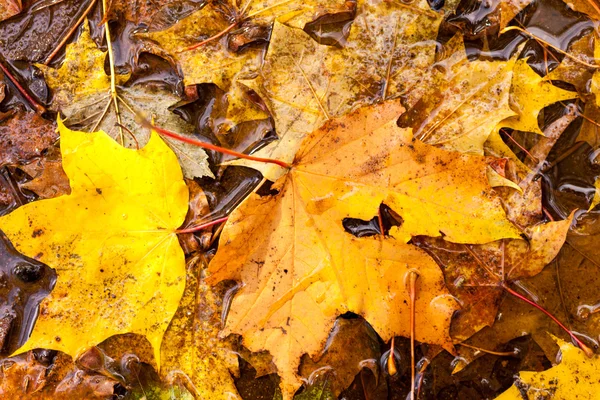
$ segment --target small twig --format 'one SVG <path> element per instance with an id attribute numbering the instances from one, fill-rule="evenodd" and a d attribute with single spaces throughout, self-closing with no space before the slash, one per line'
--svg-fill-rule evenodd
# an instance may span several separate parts
<path id="1" fill-rule="evenodd" d="M 494 355 L 503 356 L 513 356 L 516 354 L 514 350 L 511 352 L 501 352 L 488 350 L 474 346 L 464 343 L 458 343 L 458 345 L 473 349 L 474 350 Z"/>
<path id="2" fill-rule="evenodd" d="M 193 50 L 219 38 L 226 34 L 238 25 L 239 23 L 240 22 L 236 21 L 220 32 L 208 38 L 201 42 L 186 48 L 178 51 L 178 53 L 180 53 Z"/>
<path id="3" fill-rule="evenodd" d="M 559 163 L 575 152 L 577 150 L 586 142 L 578 142 L 573 146 L 563 153 L 555 160 L 540 171 L 541 175 L 547 172 Z"/>
<path id="4" fill-rule="evenodd" d="M 124 137 L 118 102 L 118 96 L 116 86 L 115 66 L 114 57 L 112 46 L 112 42 L 108 20 L 104 23 L 105 27 L 105 35 L 107 43 L 107 49 L 109 58 L 110 74 L 110 87 L 112 102 L 115 108 L 116 117 L 120 135 L 121 143 L 124 146 Z M 102 0 L 103 10 L 105 17 L 106 17 L 108 10 L 106 3 L 106 0 Z"/>
<path id="5" fill-rule="evenodd" d="M 136 148 L 138 151 L 140 148 L 139 143 L 133 132 L 124 125 L 117 123 L 117 127 L 118 126 L 126 131 L 131 137 L 134 142 L 135 142 Z"/>
<path id="6" fill-rule="evenodd" d="M 539 160 L 535 157 L 526 149 L 512 137 L 512 135 L 507 132 L 507 131 L 503 129 L 499 130 L 504 133 L 513 143 L 536 163 L 540 162 L 539 161 Z"/>
<path id="7" fill-rule="evenodd" d="M 66 43 L 84 20 L 89 13 L 91 11 L 97 0 L 91 0 L 89 5 L 87 8 L 76 22 L 64 36 L 56 47 L 43 63 L 44 65 L 48 65 L 60 50 Z"/>
<path id="8" fill-rule="evenodd" d="M 595 69 L 600 68 L 600 65 L 590 64 L 584 61 L 557 47 L 533 34 L 525 29 L 515 26 L 509 26 L 500 31 L 500 34 L 513 30 L 516 30 L 549 47 L 578 63 L 590 68 Z"/>
<path id="9" fill-rule="evenodd" d="M 47 110 L 45 108 L 30 96 L 26 89 L 21 86 L 21 85 L 8 68 L 4 66 L 0 60 L 0 68 L 2 71 L 9 79 L 15 86 L 21 94 L 35 109 L 39 114 L 43 114 Z"/>

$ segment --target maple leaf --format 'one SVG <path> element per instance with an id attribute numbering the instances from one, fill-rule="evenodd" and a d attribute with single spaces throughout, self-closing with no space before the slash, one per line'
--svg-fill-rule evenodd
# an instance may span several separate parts
<path id="1" fill-rule="evenodd" d="M 538 114 L 545 107 L 559 101 L 577 98 L 577 93 L 558 88 L 538 75 L 527 63 L 527 59 L 519 59 L 514 66 L 514 73 L 511 90 L 511 106 L 518 115 L 500 122 L 500 126 L 510 128 L 517 130 L 537 133 L 543 136 L 543 133 L 538 125 Z"/>
<path id="2" fill-rule="evenodd" d="M 158 125 L 190 136 L 194 129 L 167 108 L 179 101 L 179 97 L 164 89 L 143 87 L 119 88 L 118 98 L 123 112 L 117 113 L 110 103 L 110 77 L 105 74 L 104 69 L 105 53 L 99 50 L 91 38 L 87 22 L 84 22 L 82 33 L 77 42 L 67 46 L 65 61 L 58 70 L 41 65 L 48 84 L 54 91 L 52 106 L 54 110 L 60 110 L 67 118 L 64 123 L 70 127 L 81 130 L 94 131 L 100 128 L 125 146 L 131 148 L 138 148 L 145 145 L 149 137 L 147 130 L 141 129 L 137 121 L 137 113 L 149 118 L 155 117 Z M 207 176 L 213 176 L 207 164 L 207 155 L 202 148 L 166 138 L 169 147 L 176 153 L 185 174 L 188 178 Z M 119 81 L 124 82 L 128 77 L 120 76 Z"/>
<path id="3" fill-rule="evenodd" d="M 507 400 L 538 399 L 550 396 L 553 399 L 599 399 L 597 388 L 597 377 L 600 372 L 600 362 L 598 354 L 590 358 L 582 350 L 558 338 L 553 337 L 560 347 L 560 363 L 548 370 L 540 372 L 519 372 L 514 385 L 495 400 Z"/>
<path id="4" fill-rule="evenodd" d="M 161 349 L 161 357 L 162 361 L 161 374 L 171 380 L 185 374 L 192 384 L 189 388 L 194 398 L 227 399 L 238 398 L 236 387 L 229 371 L 237 368 L 238 361 L 237 356 L 225 341 L 218 339 L 220 327 L 221 310 L 218 289 L 210 287 L 200 279 L 200 274 L 204 272 L 206 263 L 201 255 L 193 257 L 188 261 L 186 285 L 178 310 L 165 334 Z"/>
<path id="5" fill-rule="evenodd" d="M 289 25 L 301 28 L 319 14 L 346 9 L 346 2 L 341 0 L 287 0 L 249 0 L 244 2 L 243 8 L 239 8 L 238 3 L 233 0 L 213 2 L 164 31 L 145 33 L 140 33 L 139 37 L 151 39 L 168 52 L 174 54 L 183 71 L 185 85 L 209 82 L 216 83 L 222 90 L 227 90 L 236 75 L 253 73 L 260 67 L 262 49 L 250 46 L 239 51 L 227 40 L 237 33 L 250 36 L 249 41 L 266 43 L 269 39 L 268 28 L 276 18 Z M 184 50 L 203 42 L 208 41 L 200 47 L 186 51 Z"/>
<path id="6" fill-rule="evenodd" d="M 584 95 L 589 92 L 588 83 L 595 70 L 581 63 L 581 61 L 589 65 L 594 65 L 594 46 L 596 39 L 594 34 L 591 33 L 578 39 L 570 44 L 567 52 L 574 58 L 568 57 L 564 57 L 560 64 L 542 79 L 549 81 L 555 80 L 567 82 L 572 84 L 580 95 Z"/>
<path id="7" fill-rule="evenodd" d="M 70 195 L 27 204 L 0 219 L 0 227 L 19 251 L 56 269 L 58 277 L 56 285 L 50 295 L 41 303 L 39 315 L 30 338 L 18 351 L 39 348 L 57 349 L 75 357 L 87 348 L 119 333 L 136 332 L 146 336 L 154 348 L 158 364 L 162 336 L 178 306 L 185 284 L 184 256 L 174 231 L 184 220 L 187 210 L 188 194 L 177 159 L 170 149 L 154 133 L 143 150 L 134 151 L 121 147 L 103 132 L 89 133 L 71 131 L 59 121 L 63 167 L 69 177 L 72 191 Z"/>
<path id="8" fill-rule="evenodd" d="M 251 196 L 231 214 L 221 237 L 219 251 L 210 264 L 208 281 L 213 283 L 227 279 L 239 279 L 245 284 L 233 300 L 224 333 L 241 333 L 249 350 L 270 350 L 282 378 L 285 393 L 292 393 L 298 386 L 297 368 L 300 356 L 305 353 L 315 355 L 320 349 L 337 316 L 348 311 L 362 315 L 385 340 L 396 334 L 408 336 L 409 299 L 403 276 L 413 268 L 420 273 L 420 288 L 416 308 L 417 340 L 449 346 L 448 325 L 457 304 L 447 295 L 440 271 L 425 253 L 403 242 L 418 234 L 438 236 L 442 233 L 451 241 L 480 243 L 506 237 L 518 237 L 518 232 L 505 218 L 499 203 L 492 197 L 485 173 L 486 165 L 483 158 L 438 149 L 415 140 L 409 130 L 397 128 L 394 116 L 403 110 L 397 101 L 358 110 L 339 119 L 330 121 L 306 139 L 289 173 L 273 185 L 280 193 L 268 197 Z M 398 240 L 358 239 L 343 231 L 342 220 L 347 217 L 370 219 L 377 211 L 382 201 L 398 212 L 404 222 L 391 232 Z M 377 149 L 376 154 L 365 153 L 364 149 Z"/>
<path id="9" fill-rule="evenodd" d="M 267 106 L 274 120 L 279 140 L 256 152 L 256 156 L 291 162 L 303 138 L 327 120 L 344 114 L 360 106 L 405 95 L 407 104 L 413 104 L 422 93 L 418 88 L 425 87 L 429 76 L 429 69 L 435 60 L 435 46 L 432 40 L 436 37 L 442 15 L 431 11 L 425 0 L 406 6 L 399 2 L 378 1 L 359 1 L 357 14 L 343 48 L 317 44 L 304 30 L 292 28 L 278 21 L 274 23 L 268 50 L 257 79 L 239 81 L 259 94 Z M 239 160 L 233 165 L 244 165 L 260 170 L 264 176 L 273 181 L 281 176 L 281 171 L 272 166 Z"/>
<path id="10" fill-rule="evenodd" d="M 515 114 L 509 106 L 509 94 L 515 61 L 514 57 L 508 61 L 468 61 L 463 47 L 459 53 L 464 57 L 455 57 L 445 64 L 445 72 L 437 80 L 437 84 L 398 120 L 400 126 L 413 128 L 415 137 L 429 144 L 450 150 L 482 155 L 484 144 L 499 122 Z M 457 39 L 462 47 L 462 40 Z"/>
<path id="11" fill-rule="evenodd" d="M 574 10 L 582 13 L 588 15 L 591 19 L 596 21 L 600 20 L 600 7 L 592 0 L 563 0 L 566 5 L 570 8 Z"/>
<path id="12" fill-rule="evenodd" d="M 453 320 L 452 337 L 457 340 L 465 340 L 486 326 L 490 326 L 494 323 L 503 293 L 502 284 L 507 281 L 512 281 L 537 275 L 550 262 L 557 256 L 563 244 L 572 221 L 572 216 L 566 220 L 541 224 L 523 231 L 529 240 L 517 239 L 498 241 L 480 245 L 458 245 L 439 238 L 418 238 L 412 241 L 428 252 L 441 266 L 450 291 L 460 302 L 462 307 Z"/>
<path id="13" fill-rule="evenodd" d="M 110 89 L 110 78 L 104 71 L 105 53 L 100 50 L 90 36 L 89 22 L 85 20 L 83 26 L 81 34 L 77 41 L 66 46 L 65 60 L 58 69 L 48 67 L 42 64 L 35 64 L 44 74 L 45 79 L 49 87 L 54 90 L 52 105 L 52 110 L 61 110 L 70 104 L 81 100 L 91 95 L 101 92 L 107 94 Z M 120 75 L 118 78 L 120 83 L 125 82 L 128 77 Z"/>
<path id="14" fill-rule="evenodd" d="M 129 148 L 138 148 L 146 144 L 150 136 L 147 129 L 140 129 L 138 115 L 144 115 L 148 120 L 152 118 L 157 125 L 170 130 L 176 131 L 190 138 L 194 132 L 193 127 L 171 111 L 170 107 L 178 102 L 180 98 L 169 91 L 158 88 L 135 86 L 130 88 L 122 88 L 119 92 L 120 99 L 127 106 L 120 115 L 120 124 L 126 128 L 127 132 L 123 137 L 123 144 Z M 104 114 L 105 104 L 101 101 L 106 98 L 106 93 L 100 92 L 75 102 L 62 109 L 62 113 L 69 118 L 65 122 L 70 128 L 87 131 L 103 130 L 116 140 L 121 139 L 117 126 L 119 122 L 115 113 L 112 109 Z M 208 157 L 202 148 L 168 138 L 163 138 L 177 156 L 186 177 L 190 178 L 206 176 L 214 177 L 208 166 Z"/>

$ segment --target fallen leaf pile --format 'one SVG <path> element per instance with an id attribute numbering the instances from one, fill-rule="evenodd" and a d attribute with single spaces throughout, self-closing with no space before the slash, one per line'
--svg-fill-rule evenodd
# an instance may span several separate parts
<path id="1" fill-rule="evenodd" d="M 598 24 L 600 8 L 590 1 L 521 0 L 475 1 L 318 0 L 20 1 L 0 1 L 0 348 L 0 394 L 7 399 L 449 399 L 594 399 L 600 387 L 595 376 L 600 320 L 598 232 L 600 91 Z"/>

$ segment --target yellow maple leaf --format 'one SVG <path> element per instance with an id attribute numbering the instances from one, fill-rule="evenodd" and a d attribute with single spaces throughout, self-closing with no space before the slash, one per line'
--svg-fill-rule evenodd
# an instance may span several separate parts
<path id="1" fill-rule="evenodd" d="M 510 128 L 521 131 L 532 132 L 544 135 L 538 125 L 538 114 L 545 107 L 559 101 L 577 98 L 577 93 L 558 88 L 538 75 L 527 63 L 527 59 L 519 59 L 514 67 L 514 74 L 511 89 L 511 106 L 519 115 L 508 118 L 500 123 L 500 126 Z"/>
<path id="2" fill-rule="evenodd" d="M 569 400 L 600 399 L 600 394 L 598 390 L 598 377 L 600 373 L 600 360 L 598 355 L 589 358 L 584 351 L 558 338 L 553 337 L 560 347 L 561 355 L 561 360 L 559 364 L 543 372 L 520 372 L 514 385 L 495 400 L 506 400 L 541 399 L 550 398 L 554 400 Z"/>
<path id="3" fill-rule="evenodd" d="M 88 21 L 84 20 L 81 34 L 77 41 L 66 46 L 66 52 L 65 59 L 61 66 L 57 69 L 40 64 L 35 64 L 43 72 L 47 85 L 54 90 L 52 105 L 52 110 L 59 110 L 90 95 L 103 91 L 108 92 L 110 88 L 110 77 L 104 71 L 105 53 L 98 48 L 91 37 Z M 119 82 L 124 82 L 129 76 L 118 76 Z"/>
<path id="4" fill-rule="evenodd" d="M 409 297 L 403 277 L 413 268 L 421 275 L 419 294 L 416 306 L 417 340 L 451 347 L 447 328 L 457 303 L 447 295 L 440 269 L 425 253 L 405 243 L 411 236 L 419 234 L 439 236 L 441 231 L 449 240 L 482 243 L 505 237 L 518 237 L 518 232 L 506 219 L 499 202 L 493 198 L 486 177 L 486 165 L 483 158 L 442 150 L 413 139 L 410 130 L 397 128 L 394 116 L 403 111 L 398 101 L 360 109 L 336 120 L 331 120 L 305 140 L 289 173 L 274 184 L 280 194 L 264 197 L 253 195 L 231 214 L 221 237 L 219 250 L 209 266 L 209 283 L 238 278 L 244 285 L 233 300 L 224 333 L 241 333 L 249 350 L 270 350 L 282 378 L 285 393 L 292 393 L 298 386 L 297 367 L 302 353 L 314 355 L 320 350 L 337 316 L 348 311 L 363 315 L 385 340 L 395 335 L 409 335 Z M 343 230 L 343 218 L 371 219 L 383 201 L 402 216 L 403 224 L 392 232 L 397 239 L 355 238 Z"/>
<path id="5" fill-rule="evenodd" d="M 149 119 L 154 118 L 157 125 L 188 135 L 193 134 L 193 127 L 168 109 L 181 99 L 169 91 L 159 88 L 133 86 L 129 88 L 118 87 L 118 101 L 122 104 L 118 116 L 114 107 L 110 107 L 110 77 L 104 73 L 105 53 L 98 49 L 91 37 L 87 21 L 83 25 L 83 31 L 77 41 L 67 46 L 65 60 L 59 69 L 50 68 L 43 65 L 38 65 L 44 72 L 47 83 L 54 93 L 52 108 L 61 112 L 65 117 L 65 124 L 69 127 L 83 131 L 102 130 L 126 147 L 135 148 L 145 145 L 149 137 L 148 132 L 139 128 L 138 115 L 143 115 Z M 207 156 L 203 148 L 172 140 L 166 139 L 167 144 L 176 154 L 187 178 L 213 176 L 208 166 Z M 117 77 L 117 83 L 124 83 L 129 76 L 121 75 Z M 126 133 L 117 127 L 122 126 Z"/>
<path id="6" fill-rule="evenodd" d="M 184 220 L 188 205 L 188 192 L 176 156 L 154 132 L 144 149 L 136 151 L 123 148 L 103 132 L 89 133 L 71 131 L 59 122 L 63 167 L 70 180 L 72 194 L 26 204 L 0 219 L 0 226 L 17 250 L 56 269 L 58 276 L 56 285 L 49 296 L 41 302 L 39 315 L 30 338 L 17 352 L 38 348 L 56 349 L 76 357 L 83 351 L 113 335 L 129 332 L 143 334 L 153 346 L 157 362 L 163 335 L 177 307 L 185 286 L 185 260 L 175 232 Z"/>

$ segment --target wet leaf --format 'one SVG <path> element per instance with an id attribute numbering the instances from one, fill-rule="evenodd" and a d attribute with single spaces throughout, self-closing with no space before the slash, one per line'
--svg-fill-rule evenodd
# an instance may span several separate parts
<path id="1" fill-rule="evenodd" d="M 569 57 L 564 57 L 558 67 L 545 76 L 543 80 L 554 80 L 563 81 L 572 84 L 577 90 L 580 95 L 584 95 L 589 92 L 589 82 L 593 74 L 594 70 Z M 594 45 L 596 40 L 593 33 L 582 37 L 571 44 L 567 52 L 575 58 L 593 66 L 594 60 Z"/>
<path id="2" fill-rule="evenodd" d="M 148 25 L 152 28 L 158 26 L 169 23 L 173 19 L 184 16 L 191 13 L 195 10 L 202 8 L 207 2 L 206 0 L 150 0 L 141 2 L 125 0 L 108 0 L 108 19 L 116 19 L 121 15 L 128 20 L 138 24 L 143 24 Z"/>
<path id="3" fill-rule="evenodd" d="M 18 112 L 11 118 L 0 122 L 0 165 L 20 165 L 41 156 L 43 152 L 54 144 L 58 137 L 55 131 L 55 124 L 43 118 L 39 115 L 35 113 Z"/>
<path id="4" fill-rule="evenodd" d="M 511 87 L 511 96 L 510 98 L 511 108 L 518 114 L 501 122 L 499 126 L 510 128 L 517 130 L 543 134 L 538 125 L 538 114 L 545 107 L 556 102 L 564 100 L 572 99 L 577 97 L 577 93 L 561 89 L 553 85 L 539 76 L 527 63 L 527 59 L 522 59 L 517 61 L 514 67 L 514 75 Z"/>
<path id="5" fill-rule="evenodd" d="M 450 150 L 483 155 L 483 145 L 500 121 L 515 114 L 509 106 L 509 93 L 515 62 L 514 58 L 508 61 L 469 61 L 466 57 L 452 60 L 445 67 L 445 71 L 435 86 L 398 120 L 400 126 L 413 128 L 414 137 L 429 144 Z"/>
<path id="6" fill-rule="evenodd" d="M 597 355 L 589 359 L 582 350 L 558 338 L 554 338 L 560 347 L 560 360 L 557 365 L 546 371 L 540 372 L 520 372 L 516 378 L 515 385 L 498 397 L 497 400 L 507 400 L 538 399 L 542 396 L 550 396 L 554 399 L 594 399 L 598 398 L 596 389 L 597 385 L 597 377 L 600 370 L 600 362 Z"/>
<path id="7" fill-rule="evenodd" d="M 15 0 L 23 4 L 29 5 L 28 9 L 8 20 L 4 21 L 0 24 L 0 50 L 4 58 L 8 60 L 18 60 L 34 62 L 43 62 L 56 48 L 61 40 L 70 30 L 80 16 L 89 6 L 89 1 L 66 0 L 56 1 L 46 1 L 43 8 L 39 8 L 41 2 Z"/>
<path id="8" fill-rule="evenodd" d="M 362 315 L 386 341 L 394 334 L 407 335 L 408 296 L 403 277 L 412 267 L 421 273 L 417 304 L 417 340 L 449 346 L 448 325 L 456 303 L 446 295 L 440 270 L 425 253 L 403 242 L 420 233 L 438 236 L 442 230 L 449 240 L 476 242 L 486 242 L 502 237 L 518 237 L 518 233 L 506 220 L 497 202 L 489 195 L 477 197 L 488 190 L 484 159 L 438 149 L 413 139 L 410 131 L 396 127 L 394 116 L 403 110 L 396 102 L 359 110 L 337 120 L 330 121 L 306 139 L 290 172 L 274 184 L 279 194 L 265 197 L 252 195 L 231 214 L 222 235 L 219 250 L 209 267 L 209 283 L 233 278 L 245 283 L 233 301 L 224 333 L 242 333 L 246 347 L 253 351 L 270 350 L 282 378 L 284 393 L 292 394 L 298 386 L 297 368 L 300 356 L 305 353 L 314 356 L 321 348 L 337 316 L 349 311 Z M 402 216 L 403 224 L 392 232 L 399 240 L 358 239 L 343 231 L 342 219 L 350 217 L 366 220 L 374 216 L 383 201 Z M 376 159 L 362 151 L 366 148 L 380 149 Z M 466 187 L 459 184 L 465 179 L 470 183 Z"/>
<path id="9" fill-rule="evenodd" d="M 327 384 L 332 395 L 339 396 L 340 392 L 349 386 L 362 368 L 362 361 L 377 360 L 381 357 L 380 345 L 377 335 L 363 318 L 350 319 L 338 318 L 330 334 L 324 349 L 316 358 L 312 359 L 306 355 L 302 358 L 302 362 L 299 369 L 301 375 L 314 387 L 321 375 L 327 374 Z M 302 393 L 311 392 L 310 387 Z"/>
<path id="10" fill-rule="evenodd" d="M 453 320 L 452 325 L 452 336 L 457 340 L 465 340 L 486 326 L 490 326 L 494 323 L 503 293 L 501 283 L 536 275 L 555 258 L 564 242 L 572 219 L 544 224 L 528 229 L 524 232 L 529 240 L 517 239 L 494 242 L 476 246 L 472 245 L 458 245 L 439 238 L 435 239 L 423 237 L 413 240 L 415 244 L 424 249 L 435 259 L 442 268 L 449 290 L 460 302 L 462 307 Z"/>
<path id="11" fill-rule="evenodd" d="M 162 337 L 176 309 L 184 288 L 184 257 L 174 231 L 183 222 L 187 209 L 188 192 L 175 156 L 156 134 L 139 152 L 123 148 L 102 132 L 88 134 L 69 130 L 59 121 L 63 167 L 70 179 L 72 191 L 70 195 L 28 204 L 1 218 L 0 226 L 19 251 L 56 269 L 58 276 L 56 285 L 50 296 L 43 301 L 32 335 L 18 352 L 34 348 L 48 348 L 62 351 L 74 357 L 112 335 L 129 332 L 136 332 L 146 336 L 154 348 L 158 365 Z M 65 218 L 64 209 L 69 209 L 69 216 Z"/>
<path id="12" fill-rule="evenodd" d="M 68 178 L 63 169 L 61 160 L 51 160 L 43 158 L 21 167 L 25 172 L 31 176 L 32 180 L 22 184 L 20 188 L 30 190 L 43 199 L 47 199 L 65 195 L 70 193 L 70 187 Z"/>
<path id="13" fill-rule="evenodd" d="M 563 0 L 568 7 L 576 11 L 580 12 L 589 16 L 592 20 L 596 20 L 596 21 L 600 20 L 600 7 L 595 3 L 591 0 Z"/>
<path id="14" fill-rule="evenodd" d="M 267 42 L 270 25 L 277 19 L 283 23 L 300 28 L 320 14 L 345 8 L 345 0 L 307 0 L 303 1 L 259 0 L 250 0 L 241 4 L 233 0 L 210 2 L 206 7 L 186 18 L 167 30 L 139 35 L 155 41 L 169 53 L 176 54 L 176 58 L 182 68 L 186 85 L 211 82 L 227 91 L 235 76 L 256 72 L 260 65 L 262 49 L 255 46 L 248 46 L 238 52 L 236 47 L 229 41 L 237 35 L 254 30 L 264 30 L 263 35 L 258 37 L 257 41 L 263 44 Z M 222 35 L 195 49 L 187 51 L 184 50 L 217 35 Z"/>
<path id="15" fill-rule="evenodd" d="M 600 125 L 595 121 L 600 121 L 600 108 L 593 102 L 587 102 L 585 106 L 583 113 L 585 117 L 579 133 L 578 139 L 585 141 L 593 148 L 597 148 L 600 143 Z"/>
<path id="16" fill-rule="evenodd" d="M 191 383 L 190 392 L 197 398 L 223 399 L 228 400 L 240 398 L 229 371 L 236 370 L 238 361 L 237 356 L 225 341 L 219 339 L 218 335 L 221 325 L 221 297 L 219 291 L 201 282 L 200 275 L 204 273 L 205 263 L 202 256 L 195 256 L 188 262 L 186 286 L 179 308 L 166 332 L 161 350 L 161 357 L 163 361 L 161 373 L 165 376 L 175 376 L 185 374 L 182 380 L 189 379 Z"/>
<path id="17" fill-rule="evenodd" d="M 103 130 L 120 143 L 130 148 L 139 148 L 145 145 L 149 137 L 149 131 L 142 128 L 137 120 L 137 113 L 148 119 L 155 118 L 155 123 L 165 128 L 189 135 L 193 134 L 193 128 L 168 109 L 181 99 L 165 89 L 148 87 L 119 88 L 120 104 L 120 128 L 115 110 L 111 105 L 110 78 L 104 71 L 104 61 L 105 53 L 98 49 L 89 34 L 89 29 L 84 23 L 84 29 L 77 42 L 67 46 L 66 60 L 58 70 L 42 67 L 50 87 L 56 90 L 52 102 L 54 108 L 63 112 L 67 118 L 64 123 L 75 129 L 90 131 Z M 175 152 L 187 178 L 213 176 L 207 165 L 207 156 L 202 148 L 170 139 L 166 139 L 169 146 Z M 121 76 L 120 81 L 124 83 L 127 77 Z"/>
<path id="18" fill-rule="evenodd" d="M 501 30 L 505 28 L 512 20 L 518 14 L 530 4 L 532 3 L 532 0 L 509 0 L 507 1 L 498 1 L 498 7 L 500 12 L 500 16 L 499 29 Z"/>
<path id="19" fill-rule="evenodd" d="M 127 148 L 141 148 L 146 144 L 150 136 L 149 130 L 141 127 L 137 115 L 142 115 L 149 120 L 153 119 L 155 124 L 163 128 L 177 132 L 185 136 L 193 137 L 194 128 L 169 109 L 181 99 L 167 90 L 145 86 L 135 86 L 128 88 L 120 88 L 119 93 L 121 100 L 120 124 L 123 128 L 122 136 L 118 124 L 117 116 L 112 106 L 105 114 L 105 109 L 110 97 L 105 93 L 99 92 L 68 105 L 62 111 L 68 118 L 65 122 L 70 128 L 88 131 L 99 129 L 105 131 L 119 143 L 123 142 Z M 213 175 L 209 168 L 206 152 L 200 147 L 168 138 L 163 139 L 176 154 L 185 176 L 189 178 L 207 176 L 212 177 Z"/>
<path id="20" fill-rule="evenodd" d="M 268 50 L 258 77 L 252 80 L 239 81 L 257 92 L 266 104 L 274 120 L 279 140 L 258 151 L 255 155 L 291 162 L 304 136 L 316 129 L 327 120 L 344 114 L 362 105 L 370 104 L 383 99 L 406 95 L 406 101 L 411 104 L 424 92 L 418 89 L 427 86 L 430 68 L 434 61 L 435 47 L 431 41 L 436 37 L 441 15 L 431 11 L 425 0 L 420 1 L 407 9 L 401 3 L 379 0 L 359 2 L 357 15 L 344 48 L 319 45 L 303 30 L 293 28 L 275 21 Z M 243 165 L 258 169 L 269 179 L 274 180 L 281 176 L 281 172 L 271 166 L 239 160 L 234 165 Z"/>
<path id="21" fill-rule="evenodd" d="M 76 43 L 67 44 L 65 60 L 58 69 L 52 68 L 40 64 L 36 65 L 43 71 L 48 86 L 54 91 L 51 107 L 55 110 L 61 110 L 71 104 L 86 98 L 99 92 L 103 92 L 108 100 L 108 96 L 110 85 L 110 77 L 104 71 L 104 63 L 105 53 L 98 48 L 90 36 L 89 23 L 85 20 L 82 32 Z M 120 83 L 124 82 L 128 77 L 120 77 Z"/>

